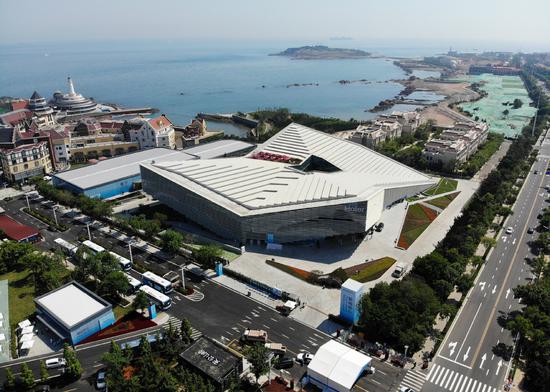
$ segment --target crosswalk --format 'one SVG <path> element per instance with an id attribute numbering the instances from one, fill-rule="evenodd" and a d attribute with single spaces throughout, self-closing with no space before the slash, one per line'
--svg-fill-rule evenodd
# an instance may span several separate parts
<path id="1" fill-rule="evenodd" d="M 400 387 L 404 387 L 413 389 L 415 391 L 420 391 L 426 380 L 426 373 L 418 370 L 411 369 L 407 371 L 407 372 L 400 385 Z"/>
<path id="2" fill-rule="evenodd" d="M 182 322 L 182 320 L 175 317 L 170 317 L 167 323 L 165 328 L 168 328 L 170 324 L 172 327 L 179 330 L 181 326 Z M 192 335 L 191 333 L 191 338 L 194 342 L 195 341 L 200 338 L 203 334 L 198 330 L 194 328 L 191 325 Z"/>
<path id="3" fill-rule="evenodd" d="M 426 381 L 434 384 L 441 388 L 441 390 L 445 390 L 455 392 L 497 392 L 498 389 L 482 382 L 440 365 L 435 364 L 426 377 Z"/>

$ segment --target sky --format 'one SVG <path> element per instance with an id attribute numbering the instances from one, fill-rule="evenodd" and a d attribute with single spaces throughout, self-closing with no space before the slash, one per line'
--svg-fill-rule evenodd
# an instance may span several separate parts
<path id="1" fill-rule="evenodd" d="M 340 41 L 339 46 L 352 46 L 352 42 L 365 42 L 373 46 L 392 42 L 407 45 L 431 43 L 462 48 L 475 46 L 505 50 L 550 50 L 550 0 L 348 0 L 197 0 L 94 0 L 90 1 L 70 0 L 0 0 L 0 13 L 3 17 L 0 26 L 0 44 L 137 40 L 177 40 L 199 42 L 205 41 L 298 42 L 309 44 L 325 42 L 331 37 L 351 37 L 353 41 Z"/>

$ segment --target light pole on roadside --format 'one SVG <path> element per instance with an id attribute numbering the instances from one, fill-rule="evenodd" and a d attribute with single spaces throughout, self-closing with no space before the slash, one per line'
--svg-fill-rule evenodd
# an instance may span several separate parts
<path id="1" fill-rule="evenodd" d="M 405 350 L 405 359 L 407 357 L 407 353 L 409 346 L 407 345 L 404 346 Z"/>
<path id="2" fill-rule="evenodd" d="M 57 216 L 56 214 L 57 206 L 54 206 L 52 209 L 53 213 L 56 226 L 59 226 Z"/>
<path id="3" fill-rule="evenodd" d="M 28 194 L 25 194 L 27 206 L 30 211 L 30 206 Z"/>
<path id="4" fill-rule="evenodd" d="M 130 238 L 128 242 L 129 253 L 130 259 L 130 261 L 133 265 L 133 260 L 132 247 L 133 242 L 134 244 L 134 239 L 132 238 Z"/>
<path id="5" fill-rule="evenodd" d="M 88 235 L 88 239 L 91 241 L 92 239 L 90 229 L 90 223 L 86 223 L 86 226 Z"/>
<path id="6" fill-rule="evenodd" d="M 181 269 L 181 273 L 182 289 L 184 290 L 186 289 L 185 280 L 184 272 L 184 268 L 183 265 Z"/>

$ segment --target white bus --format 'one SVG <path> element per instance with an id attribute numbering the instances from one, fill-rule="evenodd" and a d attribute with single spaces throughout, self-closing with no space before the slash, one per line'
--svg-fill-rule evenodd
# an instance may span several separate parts
<path id="1" fill-rule="evenodd" d="M 57 238 L 53 241 L 56 243 L 57 248 L 58 248 L 66 254 L 70 256 L 74 256 L 75 255 L 77 250 L 78 250 L 78 246 L 75 245 L 61 238 Z"/>
<path id="2" fill-rule="evenodd" d="M 130 291 L 133 293 L 137 291 L 142 285 L 142 282 L 137 279 L 126 273 L 125 272 L 125 276 L 126 276 L 131 287 Z"/>
<path id="3" fill-rule="evenodd" d="M 147 285 L 164 294 L 167 294 L 173 291 L 172 283 L 169 281 L 149 271 L 147 271 L 142 274 L 142 280 L 145 285 Z"/>
<path id="4" fill-rule="evenodd" d="M 83 241 L 83 245 L 87 247 L 93 254 L 97 254 L 106 251 L 104 248 L 97 244 L 91 241 L 87 240 L 84 240 L 86 241 Z"/>
<path id="5" fill-rule="evenodd" d="M 138 289 L 145 293 L 151 301 L 152 301 L 156 304 L 163 310 L 167 309 L 171 307 L 171 298 L 147 285 L 143 285 Z"/>
<path id="6" fill-rule="evenodd" d="M 122 270 L 126 271 L 130 270 L 132 265 L 130 261 L 130 260 L 127 259 L 113 252 L 109 251 L 110 254 L 118 261 L 121 266 Z M 91 250 L 93 254 L 96 254 L 107 251 L 106 249 L 99 245 L 91 241 L 87 240 L 83 241 L 83 243 L 87 248 Z"/>
<path id="7" fill-rule="evenodd" d="M 131 269 L 132 265 L 131 261 L 122 256 L 119 255 L 111 251 L 109 253 L 118 261 L 121 266 L 122 270 L 127 271 Z"/>

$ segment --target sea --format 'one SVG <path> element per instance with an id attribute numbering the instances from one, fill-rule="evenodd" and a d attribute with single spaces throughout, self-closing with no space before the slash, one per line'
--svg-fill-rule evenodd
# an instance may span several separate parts
<path id="1" fill-rule="evenodd" d="M 178 42 L 85 43 L 6 45 L 0 46 L 0 96 L 29 98 L 35 90 L 48 99 L 56 91 L 67 91 L 67 76 L 71 76 L 78 92 L 99 102 L 116 104 L 123 107 L 156 107 L 178 125 L 185 125 L 200 112 L 213 113 L 247 112 L 260 109 L 284 107 L 296 112 L 303 112 L 319 116 L 362 120 L 371 119 L 377 115 L 367 111 L 380 101 L 393 97 L 404 88 L 393 80 L 409 77 L 387 57 L 346 60 L 296 60 L 268 54 L 282 51 L 293 44 L 250 45 L 235 43 L 221 45 Z M 358 45 L 356 47 L 384 56 L 417 57 L 445 52 L 445 47 L 429 48 L 369 47 Z M 223 125 L 227 133 L 242 134 L 242 128 Z M 418 71 L 413 74 L 419 77 L 438 76 L 437 72 Z M 404 110 L 414 108 L 398 104 L 393 110 Z M 353 81 L 348 84 L 340 84 L 340 80 Z M 337 41 L 329 46 L 340 46 Z"/>

